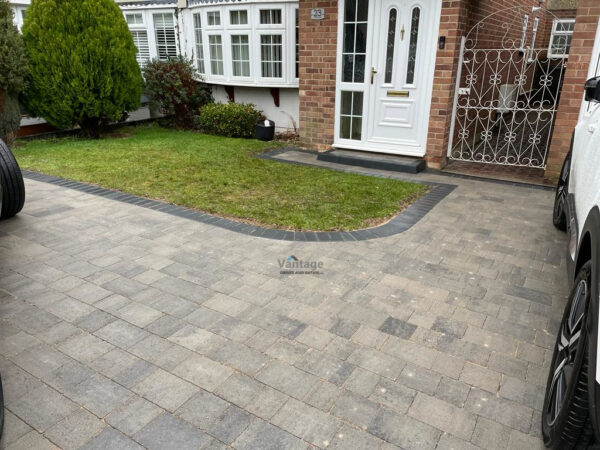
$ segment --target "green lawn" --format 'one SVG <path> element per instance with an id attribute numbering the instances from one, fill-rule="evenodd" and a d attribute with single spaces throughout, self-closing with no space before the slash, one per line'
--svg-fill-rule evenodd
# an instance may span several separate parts
<path id="1" fill-rule="evenodd" d="M 279 228 L 302 230 L 350 230 L 368 227 L 384 222 L 421 194 L 425 188 L 421 185 L 253 158 L 278 144 L 252 140 L 234 139 L 166 129 L 151 125 L 120 129 L 119 133 L 97 141 L 69 138 L 21 142 L 13 150 L 22 168 L 37 171 L 182 205 L 218 215 Z"/>

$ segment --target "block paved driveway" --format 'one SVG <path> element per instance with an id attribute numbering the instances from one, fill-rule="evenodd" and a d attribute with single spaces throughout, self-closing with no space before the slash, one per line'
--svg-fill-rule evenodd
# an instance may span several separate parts
<path id="1" fill-rule="evenodd" d="M 294 243 L 257 238 L 49 184 L 27 180 L 28 200 L 21 216 L 0 224 L 0 361 L 6 402 L 6 421 L 2 449 L 84 448 L 91 449 L 288 448 L 521 449 L 540 448 L 540 411 L 552 345 L 566 294 L 564 259 L 565 236 L 551 227 L 552 192 L 491 183 L 424 175 L 459 187 L 409 231 L 387 238 L 360 242 Z M 291 256 L 324 262 L 323 275 L 280 275 L 278 260 Z"/>

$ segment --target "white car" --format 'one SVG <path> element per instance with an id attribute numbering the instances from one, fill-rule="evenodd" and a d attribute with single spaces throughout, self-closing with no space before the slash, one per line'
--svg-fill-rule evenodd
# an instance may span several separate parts
<path id="1" fill-rule="evenodd" d="M 556 191 L 553 220 L 556 227 L 568 233 L 567 267 L 571 289 L 558 334 L 549 373 L 542 416 L 542 429 L 545 445 L 558 449 L 582 449 L 595 448 L 600 442 L 600 373 L 598 353 L 599 298 L 600 268 L 600 76 L 589 80 L 585 85 L 586 100 L 595 106 L 581 119 L 574 132 L 570 151 L 565 160 Z"/>

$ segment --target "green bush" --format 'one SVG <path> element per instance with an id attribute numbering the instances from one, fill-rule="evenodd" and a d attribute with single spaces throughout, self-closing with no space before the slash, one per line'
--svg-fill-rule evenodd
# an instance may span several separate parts
<path id="1" fill-rule="evenodd" d="M 13 22 L 13 13 L 6 0 L 0 0 L 0 139 L 4 140 L 10 148 L 13 142 L 20 125 L 21 116 L 18 101 L 18 97 L 25 87 L 26 63 L 23 41 L 21 36 Z"/>
<path id="2" fill-rule="evenodd" d="M 213 101 L 211 91 L 209 87 L 195 79 L 195 71 L 192 61 L 181 56 L 176 58 L 172 58 L 167 61 L 151 60 L 144 68 L 145 90 L 151 100 L 152 106 L 158 108 L 162 114 L 173 120 L 175 126 L 182 128 L 193 128 L 193 119 L 201 107 Z"/>
<path id="3" fill-rule="evenodd" d="M 23 32 L 29 72 L 28 79 L 29 85 L 24 98 L 26 107 L 31 114 L 41 117 L 58 128 L 69 128 L 78 124 L 89 137 L 98 138 L 102 125 L 123 119 L 128 111 L 133 111 L 139 107 L 143 81 L 136 59 L 136 48 L 122 13 L 114 0 L 34 0 L 27 12 Z"/>
<path id="4" fill-rule="evenodd" d="M 265 118 L 262 112 L 256 109 L 254 105 L 248 104 L 230 102 L 228 103 L 219 103 L 209 104 L 203 107 L 200 111 L 200 115 L 195 118 L 195 125 L 197 129 L 205 133 L 231 137 L 238 137 L 251 138 L 255 136 L 255 125 L 260 121 L 264 120 Z"/>

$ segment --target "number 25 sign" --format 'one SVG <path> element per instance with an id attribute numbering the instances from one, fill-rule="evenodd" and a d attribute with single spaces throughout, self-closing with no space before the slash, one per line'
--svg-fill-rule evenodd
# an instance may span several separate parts
<path id="1" fill-rule="evenodd" d="M 325 18 L 325 13 L 324 9 L 321 8 L 311 9 L 311 19 L 316 20 L 321 20 Z"/>

